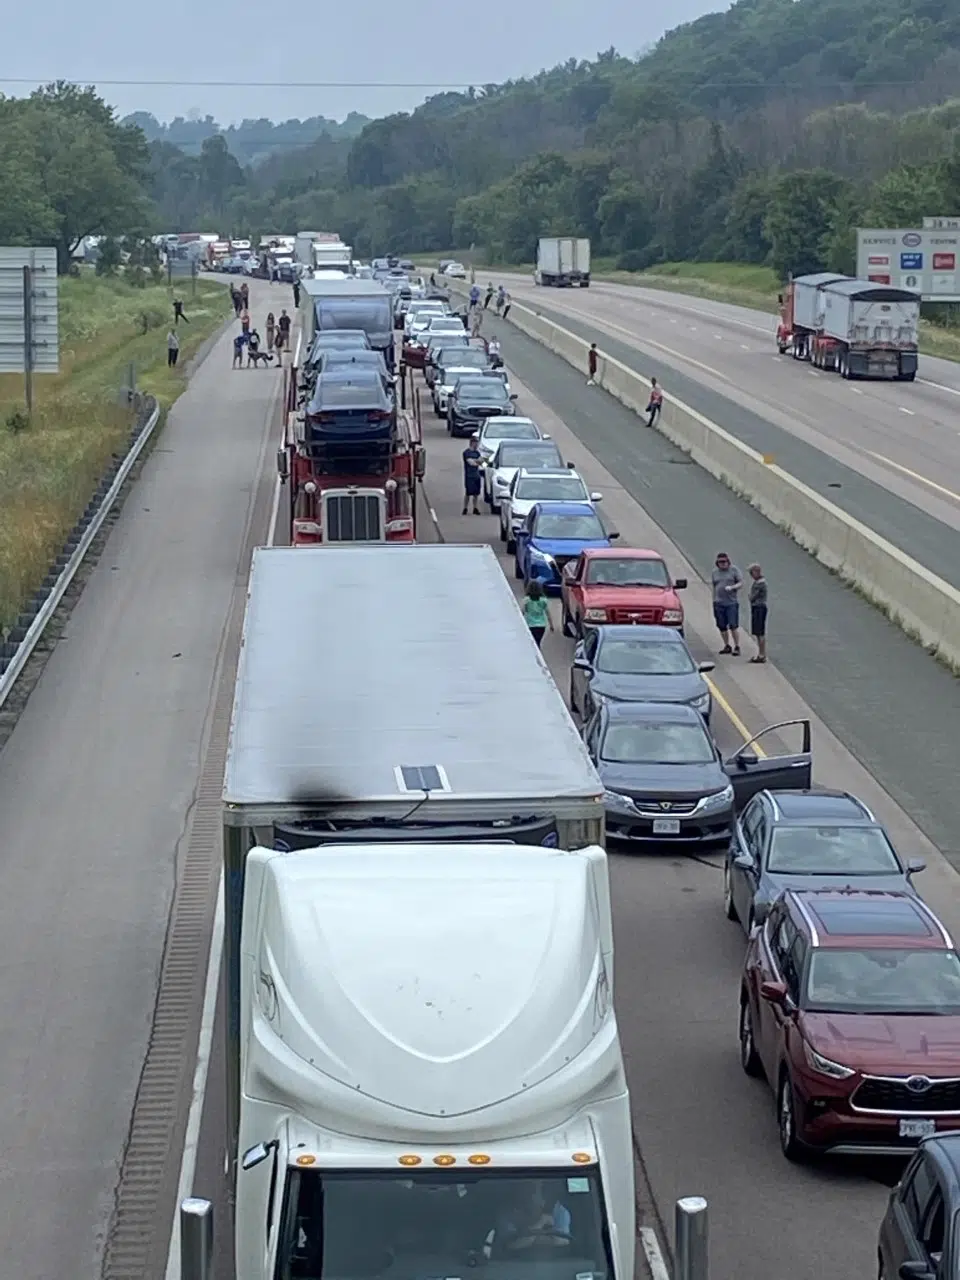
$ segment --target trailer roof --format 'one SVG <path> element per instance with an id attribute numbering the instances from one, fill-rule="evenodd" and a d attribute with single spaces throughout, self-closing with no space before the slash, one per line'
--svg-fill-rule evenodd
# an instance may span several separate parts
<path id="1" fill-rule="evenodd" d="M 533 641 L 510 587 L 489 545 L 380 545 L 262 548 L 254 552 L 224 783 L 224 804 L 237 807 L 305 807 L 345 800 L 414 804 L 424 790 L 400 770 L 433 768 L 434 799 L 597 799 L 603 788 L 554 682 Z"/>
<path id="2" fill-rule="evenodd" d="M 301 281 L 301 288 L 308 296 L 315 297 L 343 294 L 352 296 L 365 295 L 374 295 L 390 298 L 387 290 L 375 280 L 353 277 L 347 277 L 343 279 L 329 278 L 309 278 Z"/>
<path id="3" fill-rule="evenodd" d="M 796 277 L 794 277 L 792 282 L 795 286 L 798 284 L 809 287 L 819 287 L 827 284 L 852 279 L 846 275 L 828 272 L 822 272 Z"/>
<path id="4" fill-rule="evenodd" d="M 919 293 L 857 279 L 846 278 L 828 286 L 826 291 L 843 295 L 852 300 L 887 302 L 920 301 Z"/>

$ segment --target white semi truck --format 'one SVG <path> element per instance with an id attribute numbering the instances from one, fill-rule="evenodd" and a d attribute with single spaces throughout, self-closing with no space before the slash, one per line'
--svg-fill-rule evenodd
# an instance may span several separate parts
<path id="1" fill-rule="evenodd" d="M 588 287 L 590 282 L 590 241 L 586 238 L 560 237 L 541 237 L 538 242 L 536 268 L 534 274 L 535 283 L 544 286 L 569 287 L 573 286 Z"/>
<path id="2" fill-rule="evenodd" d="M 458 1276 L 471 1266 L 596 1280 L 632 1280 L 634 1251 L 633 1164 L 629 1102 L 612 999 L 613 951 L 600 782 L 489 546 L 385 545 L 258 549 L 253 562 L 224 788 L 227 1165 L 234 1179 L 236 1280 L 324 1278 Z M 505 704 L 518 734 L 507 734 L 497 708 Z"/>

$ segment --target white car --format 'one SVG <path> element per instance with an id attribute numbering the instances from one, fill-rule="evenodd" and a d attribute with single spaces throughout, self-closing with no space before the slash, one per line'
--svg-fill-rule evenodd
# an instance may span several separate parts
<path id="1" fill-rule="evenodd" d="M 404 329 L 406 335 L 425 330 L 433 319 L 450 315 L 447 306 L 444 302 L 426 300 L 422 302 L 411 302 L 406 311 L 404 318 Z"/>
<path id="2" fill-rule="evenodd" d="M 480 431 L 478 448 L 481 455 L 482 465 L 490 462 L 501 440 L 539 440 L 544 438 L 544 434 L 536 423 L 528 417 L 516 415 L 493 415 L 486 419 Z"/>
<path id="3" fill-rule="evenodd" d="M 467 274 L 465 267 L 461 263 L 455 262 L 451 262 L 444 267 L 443 274 L 451 278 L 465 279 Z"/>
<path id="4" fill-rule="evenodd" d="M 452 394 L 459 379 L 464 376 L 477 376 L 490 371 L 489 366 L 479 360 L 475 362 L 465 362 L 461 364 L 458 357 L 442 367 L 443 379 L 438 376 L 434 379 L 432 390 L 434 409 L 437 417 L 446 417 L 449 398 Z M 506 384 L 509 395 L 509 381 Z"/>
<path id="5" fill-rule="evenodd" d="M 581 476 L 574 469 L 531 469 L 523 467 L 515 471 L 507 493 L 500 503 L 500 540 L 505 543 L 508 554 L 516 552 L 516 531 L 523 526 L 532 506 L 539 502 L 563 502 L 594 503 L 602 500 L 602 494 L 589 491 Z"/>

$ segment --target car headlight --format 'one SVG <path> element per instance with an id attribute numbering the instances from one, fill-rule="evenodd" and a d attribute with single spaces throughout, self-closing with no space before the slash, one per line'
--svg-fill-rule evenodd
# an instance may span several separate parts
<path id="1" fill-rule="evenodd" d="M 607 611 L 603 608 L 587 608 L 584 615 L 585 621 L 602 622 L 607 621 Z"/>
<path id="2" fill-rule="evenodd" d="M 530 554 L 533 561 L 541 563 L 547 566 L 553 566 L 554 563 L 552 557 L 536 548 L 537 547 L 530 547 Z"/>
<path id="3" fill-rule="evenodd" d="M 702 713 L 706 712 L 710 709 L 711 701 L 711 694 L 708 692 L 693 699 L 690 705 Z"/>
<path id="4" fill-rule="evenodd" d="M 808 1064 L 814 1071 L 829 1078 L 837 1080 L 847 1079 L 856 1074 L 854 1070 L 824 1057 L 818 1053 L 804 1040 L 803 1044 L 805 1056 Z"/>
<path id="5" fill-rule="evenodd" d="M 732 805 L 734 797 L 734 788 L 729 784 L 721 791 L 715 793 L 704 798 L 701 804 L 701 812 L 710 812 L 726 808 Z"/>
<path id="6" fill-rule="evenodd" d="M 683 614 L 681 610 L 668 609 L 663 611 L 662 620 L 664 624 L 674 624 L 683 622 Z"/>
<path id="7" fill-rule="evenodd" d="M 604 790 L 603 797 L 604 804 L 612 808 L 628 811 L 632 811 L 635 807 L 632 800 L 628 797 L 614 791 Z"/>

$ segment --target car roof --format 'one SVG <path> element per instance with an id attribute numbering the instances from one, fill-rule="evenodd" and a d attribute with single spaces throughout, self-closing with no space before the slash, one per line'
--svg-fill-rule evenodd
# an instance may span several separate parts
<path id="1" fill-rule="evenodd" d="M 794 826 L 827 824 L 837 826 L 880 826 L 873 814 L 857 797 L 842 790 L 804 790 L 766 792 L 776 822 Z"/>
<path id="2" fill-rule="evenodd" d="M 688 647 L 684 638 L 676 628 L 654 625 L 637 626 L 632 624 L 609 624 L 597 629 L 601 640 L 628 639 L 638 644 L 649 643 L 671 643 Z"/>
<path id="3" fill-rule="evenodd" d="M 597 515 L 595 508 L 590 502 L 584 502 L 545 501 L 535 504 L 534 510 L 539 514 L 588 515 Z"/>
<path id="4" fill-rule="evenodd" d="M 586 549 L 583 553 L 584 557 L 595 558 L 603 558 L 649 560 L 656 560 L 663 561 L 664 557 L 657 551 L 625 547 L 621 548 L 609 547 L 611 548 L 596 548 Z"/>
<path id="5" fill-rule="evenodd" d="M 572 476 L 582 481 L 582 477 L 574 469 L 553 467 L 533 468 L 522 467 L 517 470 L 517 480 L 525 478 L 568 478 Z M 546 444 L 553 444 L 549 440 Z"/>
<path id="6" fill-rule="evenodd" d="M 852 947 L 931 949 L 953 948 L 953 942 L 945 928 L 929 907 L 918 898 L 906 892 L 849 888 L 825 890 L 788 890 L 785 895 L 795 917 L 803 921 L 815 947 L 848 949 Z"/>
<path id="7" fill-rule="evenodd" d="M 704 725 L 702 714 L 690 705 L 681 703 L 647 702 L 605 702 L 602 709 L 607 721 L 611 723 L 634 722 L 650 722 L 687 723 Z"/>

